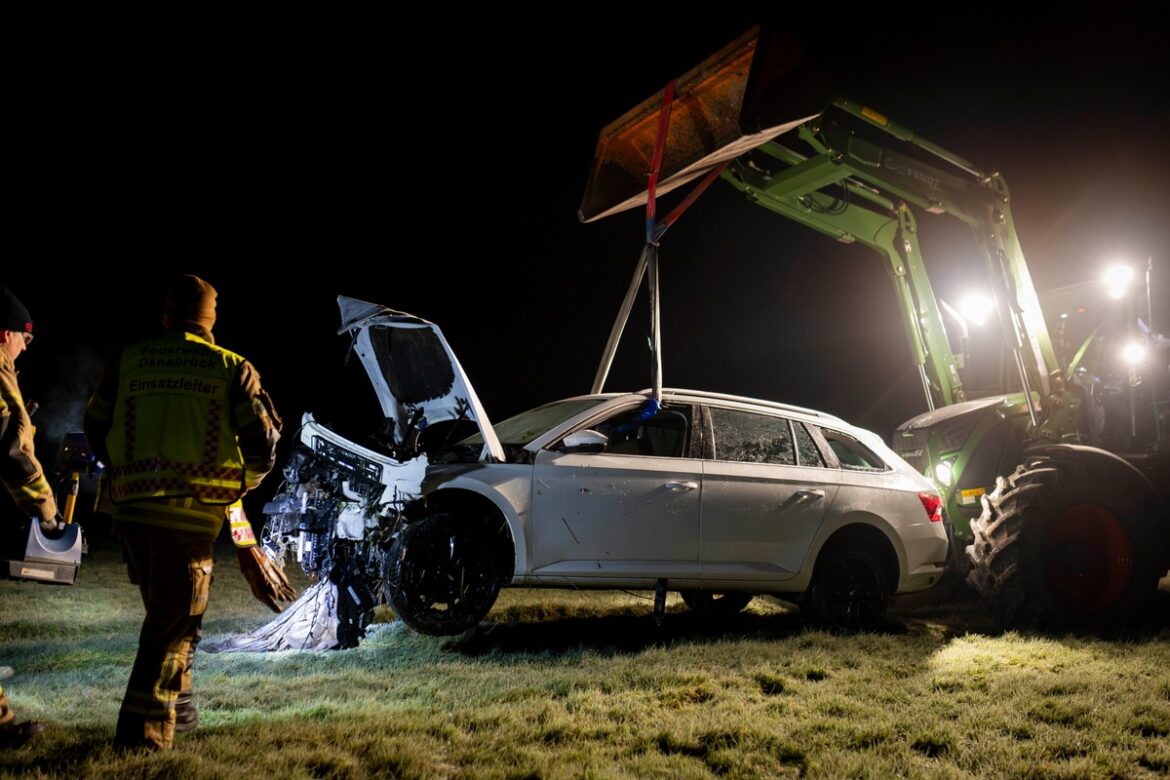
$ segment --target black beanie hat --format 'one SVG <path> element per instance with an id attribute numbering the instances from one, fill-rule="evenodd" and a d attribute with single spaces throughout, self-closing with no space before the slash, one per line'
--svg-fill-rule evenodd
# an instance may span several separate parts
<path id="1" fill-rule="evenodd" d="M 0 330 L 16 331 L 31 334 L 33 330 L 33 324 L 28 310 L 7 287 L 0 287 Z"/>

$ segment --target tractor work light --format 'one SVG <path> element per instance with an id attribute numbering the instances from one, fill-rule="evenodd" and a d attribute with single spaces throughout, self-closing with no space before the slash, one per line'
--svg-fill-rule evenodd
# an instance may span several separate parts
<path id="1" fill-rule="evenodd" d="M 1144 362 L 1146 355 L 1146 350 L 1145 346 L 1137 342 L 1131 342 L 1123 347 L 1122 352 L 1122 357 L 1126 364 L 1132 366 L 1137 366 Z"/>
<path id="2" fill-rule="evenodd" d="M 960 302 L 960 310 L 965 320 L 976 326 L 984 325 L 993 308 L 992 301 L 986 296 L 975 292 L 964 297 Z"/>
<path id="3" fill-rule="evenodd" d="M 1113 299 L 1121 299 L 1126 295 L 1134 276 L 1133 270 L 1130 266 L 1122 264 L 1114 264 L 1107 268 L 1104 275 L 1104 280 L 1109 297 Z"/>

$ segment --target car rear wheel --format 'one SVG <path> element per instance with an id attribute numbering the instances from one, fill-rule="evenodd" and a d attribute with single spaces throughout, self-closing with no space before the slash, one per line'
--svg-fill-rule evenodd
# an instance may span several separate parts
<path id="1" fill-rule="evenodd" d="M 852 546 L 840 546 L 826 551 L 818 561 L 803 606 L 812 623 L 831 630 L 850 631 L 876 627 L 881 623 L 890 599 L 890 589 L 877 558 L 865 549 Z"/>
<path id="2" fill-rule="evenodd" d="M 391 548 L 386 595 L 397 615 L 409 626 L 420 633 L 431 635 L 449 635 L 461 633 L 477 625 L 492 607 L 500 589 L 500 575 L 487 533 L 474 522 L 451 514 L 438 512 L 423 517 L 407 525 L 400 531 Z"/>
<path id="3" fill-rule="evenodd" d="M 752 594 L 739 592 L 717 593 L 695 590 L 682 590 L 679 595 L 690 610 L 700 616 L 712 618 L 725 618 L 733 616 L 739 613 L 754 599 Z"/>

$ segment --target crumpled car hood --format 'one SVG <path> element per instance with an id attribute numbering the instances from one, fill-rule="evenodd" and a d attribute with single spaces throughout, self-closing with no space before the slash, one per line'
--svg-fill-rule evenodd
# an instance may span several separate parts
<path id="1" fill-rule="evenodd" d="M 390 309 L 381 305 L 339 295 L 338 300 L 341 317 L 340 334 L 350 333 L 354 337 L 353 347 L 369 376 L 385 416 L 395 420 L 395 439 L 401 444 L 412 426 L 421 429 L 441 422 L 471 420 L 476 423 L 484 441 L 479 460 L 504 461 L 503 449 L 469 380 L 439 328 L 434 324 L 410 314 Z"/>

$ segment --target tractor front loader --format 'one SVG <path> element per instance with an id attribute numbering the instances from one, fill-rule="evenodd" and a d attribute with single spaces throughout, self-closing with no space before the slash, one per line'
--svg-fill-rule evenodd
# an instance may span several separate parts
<path id="1" fill-rule="evenodd" d="M 954 529 L 955 566 L 1005 625 L 1056 629 L 1120 625 L 1140 616 L 1170 566 L 1170 455 L 1159 445 L 1158 393 L 1148 391 L 1143 416 L 1155 420 L 1151 437 L 1113 439 L 1126 453 L 1101 449 L 1101 403 L 1094 378 L 1105 370 L 1088 364 L 1089 344 L 1055 347 L 1013 223 L 1010 194 L 1004 179 L 932 143 L 862 103 L 829 96 L 825 83 L 802 63 L 798 43 L 765 26 L 754 29 L 676 80 L 665 141 L 658 141 L 663 99 L 653 96 L 602 130 L 579 216 L 585 223 L 647 202 L 646 179 L 657 144 L 660 148 L 659 195 L 724 165 L 720 177 L 754 204 L 841 242 L 866 246 L 880 256 L 896 296 L 927 411 L 897 427 L 892 448 L 936 483 Z M 1002 367 L 995 387 L 975 394 L 964 381 L 970 367 L 944 326 L 945 305 L 936 297 L 915 222 L 919 212 L 950 215 L 969 225 L 982 261 L 1002 340 Z"/>

